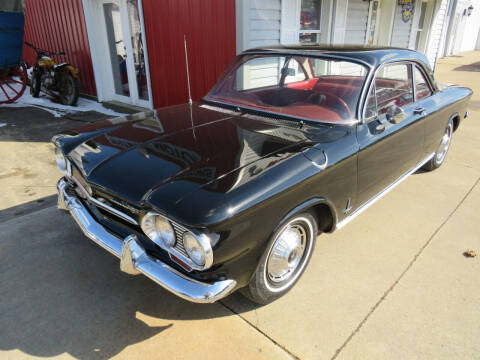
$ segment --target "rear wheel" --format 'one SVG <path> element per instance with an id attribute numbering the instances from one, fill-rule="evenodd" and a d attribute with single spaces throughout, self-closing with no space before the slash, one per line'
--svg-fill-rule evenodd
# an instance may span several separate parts
<path id="1" fill-rule="evenodd" d="M 73 106 L 77 103 L 79 95 L 79 87 L 78 78 L 74 77 L 69 73 L 65 73 L 61 78 L 61 83 L 59 87 L 59 98 L 62 104 L 66 105 Z"/>
<path id="2" fill-rule="evenodd" d="M 279 298 L 289 291 L 299 279 L 306 267 L 311 257 L 314 248 L 317 231 L 317 224 L 313 215 L 309 212 L 305 212 L 294 216 L 287 220 L 272 236 L 266 251 L 263 255 L 251 280 L 248 286 L 241 290 L 242 294 L 252 301 L 259 304 L 267 304 Z"/>
<path id="3" fill-rule="evenodd" d="M 424 165 L 423 169 L 429 171 L 435 170 L 443 164 L 447 155 L 450 146 L 453 133 L 454 126 L 453 119 L 450 119 L 445 130 L 444 134 L 436 151 L 434 155 L 431 160 Z"/>

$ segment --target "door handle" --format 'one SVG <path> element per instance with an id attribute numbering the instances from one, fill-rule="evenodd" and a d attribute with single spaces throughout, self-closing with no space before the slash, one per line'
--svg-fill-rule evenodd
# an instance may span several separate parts
<path id="1" fill-rule="evenodd" d="M 381 132 L 385 131 L 385 124 L 381 123 L 377 125 L 375 129 L 375 133 L 378 134 L 383 133 Z"/>
<path id="2" fill-rule="evenodd" d="M 325 151 L 322 149 L 321 151 L 323 154 L 325 160 L 324 161 L 322 164 L 318 164 L 316 161 L 312 161 L 313 165 L 318 168 L 318 169 L 323 170 L 327 167 L 328 163 L 328 157 Z"/>
<path id="3" fill-rule="evenodd" d="M 413 113 L 416 115 L 426 115 L 426 112 L 424 108 L 420 107 L 415 109 L 414 108 Z"/>
<path id="4" fill-rule="evenodd" d="M 320 150 L 315 148 L 304 148 L 302 151 L 303 155 L 309 160 L 311 161 L 312 165 L 321 170 L 323 170 L 327 167 L 328 163 L 328 158 L 327 154 L 324 149 Z M 323 156 L 323 162 L 319 163 L 318 155 L 321 153 Z"/>

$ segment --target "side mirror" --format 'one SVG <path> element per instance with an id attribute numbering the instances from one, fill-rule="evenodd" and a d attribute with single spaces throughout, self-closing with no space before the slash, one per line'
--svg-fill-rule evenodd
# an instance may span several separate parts
<path id="1" fill-rule="evenodd" d="M 295 69 L 291 68 L 283 68 L 282 71 L 282 75 L 285 76 L 295 76 L 296 74 L 296 73 Z"/>
<path id="2" fill-rule="evenodd" d="M 391 105 L 388 109 L 386 113 L 386 117 L 388 121 L 394 124 L 398 124 L 399 123 L 405 119 L 405 113 L 402 108 L 401 108 L 396 105 Z"/>

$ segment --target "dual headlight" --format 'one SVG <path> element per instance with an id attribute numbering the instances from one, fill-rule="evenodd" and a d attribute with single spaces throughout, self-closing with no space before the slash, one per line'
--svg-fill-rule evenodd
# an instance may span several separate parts
<path id="1" fill-rule="evenodd" d="M 168 219 L 157 213 L 149 212 L 142 218 L 141 227 L 145 234 L 155 243 L 167 251 L 176 255 L 181 255 L 175 248 L 176 242 L 177 240 L 174 228 Z M 200 269 L 205 269 L 211 266 L 213 259 L 213 253 L 209 239 L 204 235 L 196 235 L 187 230 L 183 234 L 181 241 L 183 241 L 183 246 L 189 257 L 189 261 L 193 268 Z"/>

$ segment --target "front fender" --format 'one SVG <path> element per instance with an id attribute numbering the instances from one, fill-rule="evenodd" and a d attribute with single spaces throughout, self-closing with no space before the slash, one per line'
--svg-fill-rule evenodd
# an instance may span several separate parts
<path id="1" fill-rule="evenodd" d="M 277 231 L 280 226 L 287 220 L 291 217 L 304 211 L 307 211 L 314 208 L 319 205 L 326 205 L 330 212 L 332 218 L 332 222 L 331 231 L 326 232 L 331 232 L 335 229 L 335 225 L 337 222 L 337 212 L 334 204 L 327 199 L 322 197 L 315 197 L 300 204 L 291 210 L 286 214 L 282 218 L 279 223 L 275 228 L 273 232 Z M 319 230 L 321 225 L 319 224 Z"/>

